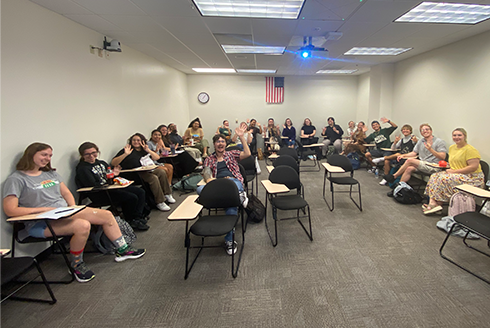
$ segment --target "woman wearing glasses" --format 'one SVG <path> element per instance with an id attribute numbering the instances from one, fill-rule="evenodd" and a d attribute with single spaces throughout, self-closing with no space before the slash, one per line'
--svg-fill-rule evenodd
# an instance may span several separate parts
<path id="1" fill-rule="evenodd" d="M 97 145 L 91 142 L 84 142 L 78 149 L 80 156 L 80 161 L 76 168 L 76 183 L 78 187 L 94 187 L 107 184 L 107 180 L 106 176 L 109 165 L 104 161 L 98 159 L 99 149 Z M 145 191 L 141 188 L 133 186 L 129 186 L 125 188 L 110 190 L 110 197 L 115 204 L 121 206 L 124 219 L 136 230 L 144 231 L 149 229 L 144 213 L 145 201 Z M 103 203 L 108 203 L 109 199 L 106 192 L 92 192 L 89 197 L 92 201 Z M 117 166 L 113 168 L 115 176 L 119 175 L 121 167 Z"/>

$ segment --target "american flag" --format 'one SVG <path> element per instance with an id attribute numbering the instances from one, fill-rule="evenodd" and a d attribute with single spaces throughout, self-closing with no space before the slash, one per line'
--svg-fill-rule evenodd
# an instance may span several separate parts
<path id="1" fill-rule="evenodd" d="M 283 103 L 284 99 L 284 77 L 266 77 L 266 103 L 272 104 L 277 103 Z"/>

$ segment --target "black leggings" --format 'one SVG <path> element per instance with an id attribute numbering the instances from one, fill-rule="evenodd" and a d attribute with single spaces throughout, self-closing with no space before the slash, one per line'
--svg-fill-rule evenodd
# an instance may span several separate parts
<path id="1" fill-rule="evenodd" d="M 135 219 L 144 218 L 145 195 L 145 191 L 141 188 L 133 186 L 129 186 L 123 189 L 109 190 L 111 198 L 115 205 L 121 206 L 124 217 L 126 221 L 130 222 Z M 110 202 L 105 192 L 100 192 L 89 197 L 94 201 L 101 202 Z"/>

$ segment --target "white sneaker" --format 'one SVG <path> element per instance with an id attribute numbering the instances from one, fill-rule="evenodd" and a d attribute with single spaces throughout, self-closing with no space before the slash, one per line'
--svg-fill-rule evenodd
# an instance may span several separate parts
<path id="1" fill-rule="evenodd" d="M 159 210 L 164 212 L 169 211 L 172 209 L 164 202 L 161 203 L 157 204 L 156 206 Z"/>
<path id="2" fill-rule="evenodd" d="M 371 161 L 375 164 L 382 162 L 383 160 L 384 162 L 384 157 L 380 157 L 382 158 L 376 158 Z"/>
<path id="3" fill-rule="evenodd" d="M 244 192 L 240 192 L 240 199 L 242 203 L 243 208 L 247 208 L 248 202 L 249 202 L 248 198 L 246 194 L 246 192 L 242 191 Z"/>
<path id="4" fill-rule="evenodd" d="M 165 195 L 167 202 L 172 204 L 176 202 L 176 201 L 171 194 L 169 195 Z"/>
<path id="5" fill-rule="evenodd" d="M 387 182 L 385 179 L 382 179 L 379 183 L 379 184 L 384 186 L 385 184 L 386 186 Z"/>

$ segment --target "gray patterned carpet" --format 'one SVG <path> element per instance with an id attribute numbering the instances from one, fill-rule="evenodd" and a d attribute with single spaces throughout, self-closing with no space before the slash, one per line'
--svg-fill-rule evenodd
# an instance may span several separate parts
<path id="1" fill-rule="evenodd" d="M 360 212 L 345 194 L 337 196 L 335 211 L 329 212 L 322 198 L 323 172 L 303 172 L 301 177 L 312 212 L 314 239 L 311 243 L 296 221 L 282 221 L 279 226 L 279 244 L 275 249 L 271 245 L 263 223 L 248 226 L 244 253 L 238 277 L 233 279 L 230 272 L 231 261 L 222 248 L 204 250 L 188 279 L 184 281 L 184 222 L 167 222 L 167 213 L 153 211 L 149 231 L 139 233 L 136 246 L 147 247 L 147 254 L 140 260 L 115 263 L 112 256 L 85 253 L 85 259 L 97 277 L 87 284 L 52 285 L 59 303 L 51 305 L 5 301 L 1 308 L 1 327 L 215 327 L 488 327 L 490 323 L 490 286 L 442 259 L 437 252 L 446 234 L 434 227 L 440 216 L 424 216 L 419 205 L 401 205 L 386 196 L 387 187 L 380 186 L 374 176 L 361 169 L 355 175 L 362 183 L 364 212 Z M 447 246 L 447 253 L 490 279 L 490 260 L 464 247 L 459 238 L 454 237 Z M 65 274 L 58 256 L 52 256 L 41 264 L 49 276 Z M 24 291 L 30 295 L 45 296 L 42 286 L 30 286 Z M 476 245 L 488 250 L 486 243 L 477 240 Z M 264 201 L 264 189 L 259 186 L 259 197 Z M 174 193 L 178 203 L 187 197 Z M 267 179 L 267 172 L 264 168 L 260 178 Z"/>

